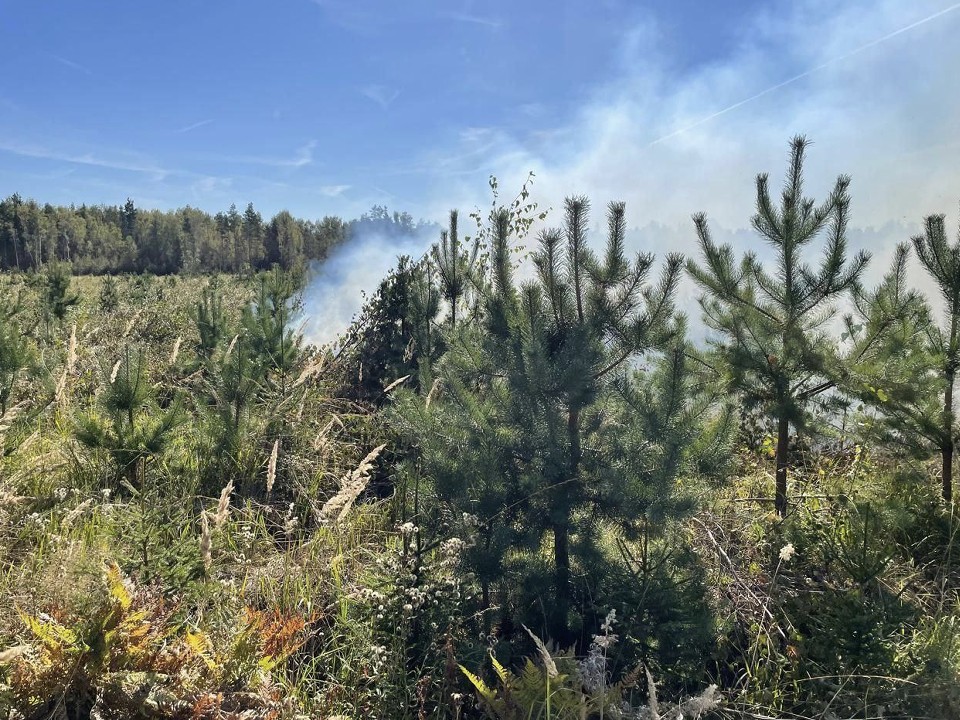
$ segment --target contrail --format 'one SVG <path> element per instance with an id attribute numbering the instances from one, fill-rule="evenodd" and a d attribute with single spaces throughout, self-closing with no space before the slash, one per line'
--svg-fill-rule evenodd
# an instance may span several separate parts
<path id="1" fill-rule="evenodd" d="M 64 57 L 51 53 L 46 53 L 49 57 L 66 66 L 83 73 L 92 76 L 93 72 L 88 68 L 76 62 Z"/>
<path id="2" fill-rule="evenodd" d="M 215 121 L 212 119 L 205 119 L 186 126 L 181 128 L 176 132 L 181 133 L 186 133 L 199 128 L 213 123 Z"/>
<path id="3" fill-rule="evenodd" d="M 838 56 L 768 88 L 754 95 L 742 100 L 686 126 L 661 137 L 649 143 L 648 148 L 684 133 L 766 95 L 795 82 L 834 64 L 848 59 L 864 51 L 936 19 L 960 8 L 960 2 L 856 48 L 848 53 Z"/>

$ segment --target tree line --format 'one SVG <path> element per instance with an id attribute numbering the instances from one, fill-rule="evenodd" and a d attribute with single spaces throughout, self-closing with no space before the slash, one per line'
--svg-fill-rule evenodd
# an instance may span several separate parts
<path id="1" fill-rule="evenodd" d="M 407 213 L 391 212 L 377 205 L 359 218 L 348 221 L 329 215 L 315 221 L 297 218 L 284 209 L 267 220 L 250 203 L 242 213 L 234 206 L 213 215 L 190 206 L 170 211 L 141 209 L 129 198 L 123 206 L 92 205 L 68 206 L 43 205 L 15 194 L 0 201 L 0 270 L 34 271 L 50 262 L 70 262 L 74 272 L 83 274 L 148 273 L 158 274 L 224 272 L 247 272 L 267 269 L 276 265 L 288 270 L 328 256 L 330 252 L 356 234 L 374 230 L 388 237 L 412 235 L 422 226 Z"/>

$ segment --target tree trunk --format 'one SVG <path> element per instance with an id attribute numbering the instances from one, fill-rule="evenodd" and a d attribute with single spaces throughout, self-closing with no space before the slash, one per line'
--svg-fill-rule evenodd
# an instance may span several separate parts
<path id="1" fill-rule="evenodd" d="M 485 575 L 481 579 L 481 608 L 484 625 L 485 636 L 489 635 L 491 631 L 491 613 L 489 612 L 491 604 L 490 579 Z M 489 557 L 492 540 L 492 528 L 488 522 L 483 525 L 484 550 L 486 556 Z"/>
<path id="2" fill-rule="evenodd" d="M 553 522 L 555 575 L 556 594 L 550 630 L 551 637 L 562 646 L 568 645 L 571 641 L 568 624 L 568 618 L 571 601 L 570 570 L 570 550 L 569 546 L 570 520 L 569 504 L 566 499 L 569 493 L 575 492 L 575 487 L 564 489 L 554 496 L 554 503 L 559 506 L 554 509 L 555 518 Z M 568 433 L 570 460 L 567 482 L 574 485 L 578 476 L 582 452 L 581 447 L 579 421 L 579 408 L 569 408 L 568 413 Z"/>
<path id="3" fill-rule="evenodd" d="M 783 517 L 787 514 L 787 477 L 789 441 L 789 420 L 784 416 L 780 416 L 778 420 L 776 455 L 775 490 L 775 507 L 778 516 Z"/>
<path id="4" fill-rule="evenodd" d="M 552 612 L 553 616 L 550 631 L 551 638 L 564 647 L 570 643 L 568 621 L 570 602 L 570 569 L 569 546 L 569 524 L 566 519 L 554 524 L 555 581 L 557 586 L 556 591 L 556 602 Z"/>
<path id="5" fill-rule="evenodd" d="M 943 425 L 944 439 L 942 450 L 942 498 L 950 503 L 952 499 L 952 469 L 954 448 L 953 431 L 953 391 L 955 371 L 949 368 L 946 374 L 946 387 L 944 395 Z"/>

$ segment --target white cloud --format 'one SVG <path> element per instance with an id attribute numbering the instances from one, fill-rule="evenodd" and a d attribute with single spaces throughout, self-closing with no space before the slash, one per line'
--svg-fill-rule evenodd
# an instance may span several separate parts
<path id="1" fill-rule="evenodd" d="M 398 89 L 392 89 L 380 84 L 369 84 L 358 89 L 361 94 L 377 104 L 385 110 L 396 100 L 400 93 Z"/>
<path id="2" fill-rule="evenodd" d="M 206 176 L 199 179 L 192 184 L 191 189 L 193 194 L 196 199 L 205 199 L 212 195 L 222 194 L 225 191 L 231 189 L 233 182 L 232 178 L 226 178 L 211 176 Z"/>
<path id="3" fill-rule="evenodd" d="M 351 185 L 342 184 L 340 185 L 327 185 L 321 186 L 318 190 L 319 193 L 327 197 L 338 197 L 351 188 Z"/>
<path id="4" fill-rule="evenodd" d="M 455 21 L 470 24 L 486 27 L 493 29 L 499 29 L 504 24 L 501 20 L 497 18 L 483 16 L 465 12 L 447 12 L 441 14 L 441 17 Z"/>

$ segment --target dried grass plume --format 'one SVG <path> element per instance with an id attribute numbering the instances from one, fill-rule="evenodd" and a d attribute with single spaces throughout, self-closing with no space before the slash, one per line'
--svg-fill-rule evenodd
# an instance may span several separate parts
<path id="1" fill-rule="evenodd" d="M 268 494 L 271 493 L 275 483 L 278 455 L 279 443 L 279 439 L 274 441 L 274 442 L 268 462 L 267 471 L 266 490 Z"/>
<path id="2" fill-rule="evenodd" d="M 370 472 L 373 468 L 376 459 L 386 446 L 386 444 L 381 444 L 368 453 L 354 470 L 341 479 L 341 489 L 324 504 L 321 510 L 321 519 L 327 522 L 333 520 L 338 523 L 343 521 L 357 499 L 366 487 L 369 481 Z"/>

